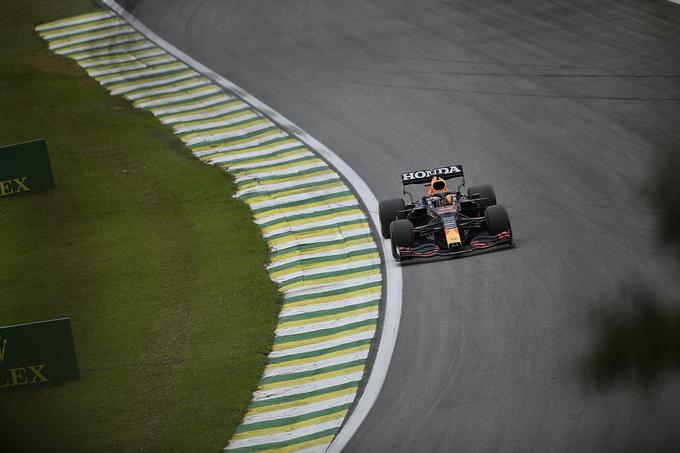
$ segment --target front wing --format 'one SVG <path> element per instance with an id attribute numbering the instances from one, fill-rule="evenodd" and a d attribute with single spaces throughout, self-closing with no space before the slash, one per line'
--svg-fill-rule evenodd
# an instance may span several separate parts
<path id="1" fill-rule="evenodd" d="M 400 257 L 427 258 L 437 256 L 452 256 L 472 253 L 504 245 L 514 245 L 510 229 L 494 235 L 481 235 L 476 237 L 466 245 L 444 249 L 441 248 L 435 244 L 429 243 L 418 245 L 412 248 L 404 247 L 398 247 Z"/>

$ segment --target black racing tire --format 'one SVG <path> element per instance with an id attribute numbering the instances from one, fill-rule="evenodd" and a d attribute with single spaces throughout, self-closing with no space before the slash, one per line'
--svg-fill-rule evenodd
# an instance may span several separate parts
<path id="1" fill-rule="evenodd" d="M 504 231 L 510 231 L 511 229 L 509 217 L 505 208 L 501 205 L 497 205 L 493 206 L 486 207 L 485 214 L 488 234 L 495 235 Z"/>
<path id="2" fill-rule="evenodd" d="M 414 233 L 413 226 L 410 220 L 404 219 L 398 219 L 390 223 L 390 231 L 392 251 L 393 257 L 398 261 L 402 260 L 398 252 L 398 247 L 414 248 Z"/>
<path id="3" fill-rule="evenodd" d="M 399 198 L 397 199 L 393 199 L 383 200 L 379 202 L 379 216 L 381 227 L 381 235 L 386 239 L 390 238 L 390 224 L 395 220 L 405 218 L 405 213 L 398 211 L 403 211 L 405 208 L 405 203 L 403 199 Z"/>
<path id="4" fill-rule="evenodd" d="M 478 204 L 483 208 L 496 205 L 497 202 L 495 192 L 491 185 L 479 185 L 479 186 L 468 187 L 468 197 L 472 198 L 473 195 L 478 195 L 480 199 Z"/>

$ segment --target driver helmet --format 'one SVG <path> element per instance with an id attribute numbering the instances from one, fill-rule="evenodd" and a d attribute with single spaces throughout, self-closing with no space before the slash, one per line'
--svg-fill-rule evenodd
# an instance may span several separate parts
<path id="1" fill-rule="evenodd" d="M 428 195 L 432 195 L 440 193 L 444 193 L 449 192 L 447 185 L 445 180 L 439 177 L 435 176 L 432 179 L 428 188 Z"/>

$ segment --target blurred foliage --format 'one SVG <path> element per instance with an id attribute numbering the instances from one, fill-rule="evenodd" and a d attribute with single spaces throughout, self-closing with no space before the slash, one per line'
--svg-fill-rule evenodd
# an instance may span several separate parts
<path id="1" fill-rule="evenodd" d="M 616 304 L 610 306 L 596 316 L 596 340 L 594 348 L 585 361 L 587 379 L 601 389 L 621 381 L 632 382 L 647 388 L 658 382 L 661 375 L 680 371 L 680 296 L 670 301 L 663 300 L 649 287 L 627 285 L 621 292 Z M 665 247 L 671 247 L 678 266 L 677 270 L 680 277 L 680 151 L 670 151 L 657 164 L 648 183 L 649 200 L 657 215 L 659 239 Z"/>
<path id="2" fill-rule="evenodd" d="M 665 243 L 670 244 L 674 247 L 676 252 L 680 252 L 680 149 L 669 152 L 658 164 L 653 177 L 649 182 L 651 203 L 657 210 L 661 238 Z M 680 255 L 676 255 L 679 265 L 680 263 Z"/>
<path id="3" fill-rule="evenodd" d="M 615 309 L 609 309 L 598 317 L 597 324 L 598 337 L 595 350 L 588 360 L 587 365 L 588 374 L 598 387 L 604 387 L 621 380 L 631 381 L 646 387 L 654 384 L 663 373 L 680 370 L 680 310 L 666 308 L 652 291 L 638 286 L 624 289 Z"/>

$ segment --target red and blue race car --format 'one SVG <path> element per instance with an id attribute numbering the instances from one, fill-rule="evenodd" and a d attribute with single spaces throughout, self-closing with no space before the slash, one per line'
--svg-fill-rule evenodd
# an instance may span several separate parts
<path id="1" fill-rule="evenodd" d="M 503 206 L 497 204 L 494 189 L 489 185 L 481 185 L 468 188 L 466 195 L 460 192 L 465 183 L 463 168 L 460 164 L 431 169 L 402 173 L 402 193 L 411 197 L 411 202 L 407 204 L 402 198 L 384 200 L 379 202 L 379 214 L 382 237 L 391 239 L 392 254 L 397 261 L 409 258 L 416 258 L 459 255 L 501 246 L 514 246 L 510 222 L 507 212 Z M 424 184 L 427 188 L 427 193 L 418 200 L 414 200 L 412 194 L 406 191 L 406 185 Z M 449 190 L 447 180 L 460 178 L 460 182 L 454 191 Z"/>

